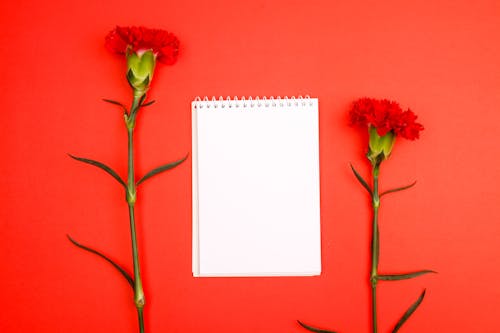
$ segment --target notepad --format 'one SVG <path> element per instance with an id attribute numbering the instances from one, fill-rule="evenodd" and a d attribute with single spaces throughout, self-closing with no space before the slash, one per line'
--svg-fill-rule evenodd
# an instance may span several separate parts
<path id="1" fill-rule="evenodd" d="M 271 98 L 202 100 L 198 99 L 192 102 L 193 198 L 193 275 L 197 277 L 236 276 L 304 276 L 319 275 L 321 271 L 320 214 L 318 104 L 317 98 Z"/>

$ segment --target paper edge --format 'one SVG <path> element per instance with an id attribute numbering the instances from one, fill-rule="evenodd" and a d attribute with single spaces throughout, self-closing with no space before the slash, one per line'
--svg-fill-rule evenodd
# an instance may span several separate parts
<path id="1" fill-rule="evenodd" d="M 195 277 L 207 277 L 211 278 L 222 277 L 242 277 L 240 278 L 249 277 L 303 277 L 320 276 L 322 272 L 320 269 L 320 271 L 302 272 L 281 272 L 271 273 L 273 272 L 257 273 L 254 272 L 250 273 L 205 273 L 196 275 Z"/>
<path id="2" fill-rule="evenodd" d="M 191 105 L 192 113 L 192 272 L 194 277 L 200 276 L 199 257 L 199 228 L 198 223 L 199 219 L 198 192 L 198 159 L 197 138 L 197 122 L 196 101 L 192 101 Z"/>

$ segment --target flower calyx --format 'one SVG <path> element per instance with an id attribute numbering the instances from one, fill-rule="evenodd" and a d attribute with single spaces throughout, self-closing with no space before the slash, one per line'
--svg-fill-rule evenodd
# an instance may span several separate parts
<path id="1" fill-rule="evenodd" d="M 373 165 L 377 165 L 389 157 L 392 151 L 395 142 L 396 136 L 391 130 L 384 135 L 380 136 L 374 126 L 369 126 L 369 147 L 367 157 Z"/>
<path id="2" fill-rule="evenodd" d="M 127 79 L 134 92 L 134 96 L 141 98 L 147 92 L 150 86 L 153 76 L 156 63 L 156 57 L 152 50 L 149 50 L 140 52 L 136 52 L 129 50 L 126 55 L 127 61 Z"/>

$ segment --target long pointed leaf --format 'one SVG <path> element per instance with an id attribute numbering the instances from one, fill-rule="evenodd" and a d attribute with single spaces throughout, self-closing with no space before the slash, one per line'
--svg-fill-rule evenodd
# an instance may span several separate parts
<path id="1" fill-rule="evenodd" d="M 316 328 L 305 324 L 298 320 L 296 321 L 304 328 L 310 331 L 318 333 L 336 333 L 335 331 L 331 331 L 323 329 Z"/>
<path id="2" fill-rule="evenodd" d="M 152 170 L 145 175 L 138 181 L 136 185 L 138 185 L 155 175 L 173 168 L 177 166 L 183 162 L 188 158 L 189 154 L 186 155 L 186 156 L 179 160 L 161 166 Z"/>
<path id="3" fill-rule="evenodd" d="M 318 333 L 336 333 L 336 332 L 323 329 L 319 329 L 305 324 L 298 320 L 296 321 L 304 328 L 310 331 Z"/>
<path id="4" fill-rule="evenodd" d="M 102 258 L 108 262 L 122 274 L 134 290 L 134 281 L 132 277 L 119 265 L 116 263 L 111 259 L 98 251 L 86 246 L 79 243 L 72 238 L 68 235 L 67 234 L 68 239 L 76 246 L 82 249 L 92 253 Z"/>
<path id="5" fill-rule="evenodd" d="M 379 275 L 378 278 L 380 280 L 389 281 L 393 281 L 409 279 L 417 277 L 425 274 L 432 273 L 436 273 L 435 271 L 429 270 L 423 270 L 421 271 L 414 272 L 410 273 L 400 274 L 383 275 Z"/>
<path id="6" fill-rule="evenodd" d="M 142 104 L 141 103 L 141 107 L 146 107 L 151 105 L 156 102 L 154 101 L 156 100 L 152 100 L 147 102 Z"/>
<path id="7" fill-rule="evenodd" d="M 108 103 L 120 106 L 124 111 L 126 113 L 128 113 L 128 111 L 126 107 L 121 103 L 120 102 L 108 99 L 104 99 L 102 100 Z"/>
<path id="8" fill-rule="evenodd" d="M 68 154 L 70 157 L 78 161 L 92 165 L 97 167 L 103 170 L 113 177 L 114 178 L 126 189 L 127 185 L 126 184 L 114 170 L 100 162 L 93 160 L 79 157 Z"/>
<path id="9" fill-rule="evenodd" d="M 387 194 L 391 193 L 405 190 L 410 188 L 414 186 L 417 182 L 415 180 L 414 182 L 406 186 L 400 187 L 393 189 L 387 190 L 380 194 L 380 197 L 385 196 L 383 195 Z"/>
<path id="10" fill-rule="evenodd" d="M 392 333 L 396 333 L 409 318 L 415 311 L 422 302 L 425 296 L 426 291 L 424 288 L 424 290 L 420 296 L 415 303 L 413 303 L 403 315 L 397 323 L 395 327 L 392 332 Z"/>
<path id="11" fill-rule="evenodd" d="M 369 193 L 371 195 L 372 195 L 372 191 L 369 185 L 368 184 L 356 170 L 352 164 L 350 164 L 350 166 L 353 172 L 357 179 L 361 184 Z"/>

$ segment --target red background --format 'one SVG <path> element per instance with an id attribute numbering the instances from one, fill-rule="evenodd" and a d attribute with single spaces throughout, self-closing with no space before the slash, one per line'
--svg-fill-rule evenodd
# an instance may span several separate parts
<path id="1" fill-rule="evenodd" d="M 126 175 L 126 133 L 119 108 L 101 102 L 102 97 L 129 102 L 130 91 L 124 78 L 124 61 L 103 48 L 104 36 L 116 25 L 142 25 L 174 31 L 182 43 L 179 61 L 173 67 L 159 66 L 150 95 L 157 103 L 141 112 L 137 130 L 138 176 L 159 164 L 179 158 L 191 150 L 190 127 L 190 101 L 198 95 L 246 96 L 309 95 L 320 99 L 320 135 L 323 274 L 319 277 L 289 278 L 193 278 L 191 272 L 191 160 L 170 172 L 150 180 L 140 188 L 137 209 L 140 247 L 147 300 L 146 323 L 149 332 L 305 332 L 295 324 L 296 319 L 342 332 L 369 332 L 369 200 L 349 170 L 350 161 L 367 177 L 370 167 L 364 158 L 365 138 L 358 130 L 348 127 L 346 116 L 351 101 L 362 96 L 393 99 L 414 110 L 426 128 L 420 140 L 413 142 L 398 140 L 391 159 L 382 165 L 381 186 L 385 189 L 418 180 L 416 188 L 383 198 L 381 217 L 381 271 L 392 272 L 430 268 L 440 273 L 411 280 L 380 285 L 380 331 L 386 333 L 425 287 L 428 292 L 425 301 L 401 332 L 498 332 L 500 255 L 500 166 L 498 130 L 500 118 L 500 2 L 493 0 L 463 1 L 233 1 L 225 0 L 147 1 L 16 1 L 0 3 L 1 97 L 0 185 L 2 202 L 0 213 L 0 286 L 0 332 L 135 332 L 137 327 L 131 292 L 126 282 L 107 263 L 69 244 L 65 233 L 100 249 L 131 269 L 131 256 L 126 205 L 121 187 L 102 171 L 69 159 L 66 152 L 97 159 Z"/>

